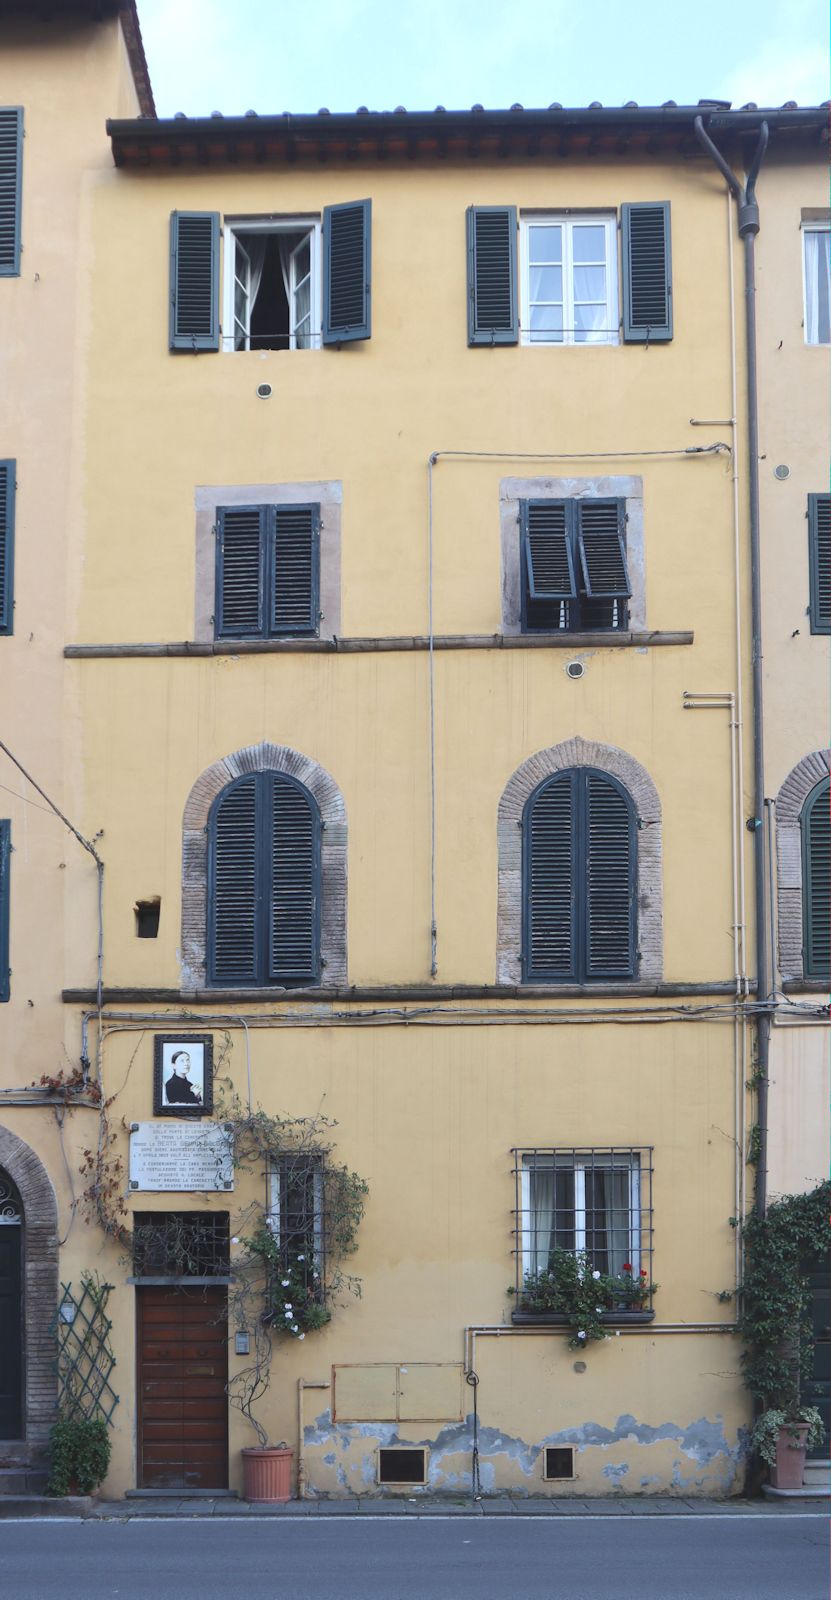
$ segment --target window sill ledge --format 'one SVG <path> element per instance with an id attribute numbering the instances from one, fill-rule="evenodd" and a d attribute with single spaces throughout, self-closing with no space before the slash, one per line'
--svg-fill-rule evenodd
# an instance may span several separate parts
<path id="1" fill-rule="evenodd" d="M 134 1276 L 126 1278 L 126 1283 L 131 1286 L 164 1287 L 168 1286 L 181 1288 L 188 1287 L 228 1287 L 235 1281 L 227 1275 L 200 1276 L 196 1275 L 181 1276 L 169 1275 L 167 1276 Z"/>
<path id="2" fill-rule="evenodd" d="M 307 637 L 172 642 L 67 644 L 62 652 L 69 659 L 156 657 L 196 657 L 313 653 L 397 653 L 429 650 L 431 641 L 428 635 L 378 637 L 360 636 L 326 639 Z M 481 634 L 433 635 L 433 650 L 526 650 L 555 649 L 575 651 L 585 650 L 691 646 L 695 640 L 693 630 L 658 631 L 618 632 L 607 631 L 518 634 Z"/>
<path id="3" fill-rule="evenodd" d="M 570 1319 L 561 1313 L 512 1311 L 510 1320 L 514 1326 L 541 1326 L 564 1327 L 570 1326 Z M 605 1325 L 636 1326 L 647 1325 L 654 1321 L 656 1313 L 652 1309 L 637 1311 L 604 1311 L 601 1321 Z"/>

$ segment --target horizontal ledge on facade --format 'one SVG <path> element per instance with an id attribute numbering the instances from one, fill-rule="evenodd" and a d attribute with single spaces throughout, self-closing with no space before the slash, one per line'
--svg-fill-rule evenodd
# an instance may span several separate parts
<path id="1" fill-rule="evenodd" d="M 126 1282 L 128 1286 L 147 1287 L 227 1287 L 232 1285 L 234 1280 L 231 1276 L 213 1275 L 198 1276 L 184 1275 L 178 1276 L 169 1275 L 165 1276 L 136 1276 L 127 1278 Z"/>
<path id="2" fill-rule="evenodd" d="M 529 1312 L 516 1310 L 511 1313 L 511 1321 L 514 1326 L 540 1326 L 563 1327 L 571 1326 L 571 1319 L 562 1313 L 546 1312 Z M 655 1320 L 655 1312 L 651 1309 L 644 1310 L 609 1310 L 602 1313 L 601 1322 L 607 1325 L 634 1326 L 647 1325 Z"/>
<path id="3" fill-rule="evenodd" d="M 81 1091 L 63 1092 L 34 1088 L 30 1089 L 20 1089 L 0 1090 L 0 1106 L 16 1106 L 59 1105 L 100 1109 L 100 1097 Z"/>
<path id="4" fill-rule="evenodd" d="M 831 1003 L 831 985 L 828 981 L 805 979 L 785 980 L 782 984 L 782 991 L 786 994 L 816 994 L 828 996 Z"/>
<path id="5" fill-rule="evenodd" d="M 263 988 L 204 989 L 195 991 L 162 988 L 120 987 L 104 988 L 103 1004 L 153 1003 L 211 1007 L 218 1004 L 341 1001 L 404 1001 L 608 998 L 675 998 L 716 996 L 742 999 L 747 997 L 737 996 L 734 980 L 707 982 L 673 982 L 578 985 L 449 985 L 431 984 L 306 987 L 297 989 Z M 93 1007 L 98 1003 L 95 989 L 68 988 L 62 991 L 62 1002 Z"/>
<path id="6" fill-rule="evenodd" d="M 345 653 L 404 653 L 430 650 L 430 635 L 380 637 L 356 636 L 329 639 L 301 638 L 286 639 L 67 644 L 63 652 L 65 658 L 72 659 L 239 656 L 268 654 Z M 658 631 L 618 632 L 597 631 L 574 633 L 562 632 L 526 634 L 485 634 L 433 635 L 432 646 L 435 651 L 512 649 L 521 650 L 549 649 L 584 650 L 688 646 L 694 643 L 693 630 Z"/>

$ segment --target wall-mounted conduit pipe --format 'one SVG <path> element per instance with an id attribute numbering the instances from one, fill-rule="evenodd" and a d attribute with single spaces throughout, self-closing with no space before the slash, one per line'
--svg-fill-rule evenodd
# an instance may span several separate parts
<path id="1" fill-rule="evenodd" d="M 694 127 L 699 143 L 716 164 L 737 202 L 739 234 L 744 244 L 745 289 L 746 384 L 752 640 L 754 813 L 747 823 L 754 836 L 754 879 L 757 997 L 765 1006 L 757 1012 L 757 1115 L 759 1135 L 759 1155 L 756 1178 L 755 1209 L 759 1215 L 767 1210 L 768 1080 L 771 987 L 768 971 L 766 884 L 765 879 L 765 797 L 760 522 L 755 247 L 760 221 L 755 187 L 770 135 L 766 120 L 761 123 L 757 145 L 743 186 L 705 129 L 702 116 L 695 117 Z"/>

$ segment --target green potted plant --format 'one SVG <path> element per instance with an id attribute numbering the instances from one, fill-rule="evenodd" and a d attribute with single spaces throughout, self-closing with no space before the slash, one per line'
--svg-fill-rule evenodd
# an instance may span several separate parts
<path id="1" fill-rule="evenodd" d="M 51 1471 L 47 1486 L 47 1494 L 59 1497 L 75 1494 L 88 1495 L 95 1491 L 106 1476 L 111 1458 L 111 1442 L 107 1424 L 104 1420 L 78 1417 L 73 1419 L 65 1418 L 55 1423 L 50 1436 L 51 1456 Z"/>
<path id="2" fill-rule="evenodd" d="M 635 1271 L 627 1261 L 618 1274 L 605 1273 L 594 1267 L 587 1253 L 582 1250 L 572 1252 L 558 1247 L 552 1251 L 545 1269 L 525 1272 L 520 1290 L 509 1287 L 508 1294 L 517 1295 L 517 1308 L 511 1319 L 517 1322 L 563 1323 L 571 1327 L 570 1348 L 579 1349 L 609 1336 L 606 1329 L 610 1322 L 648 1320 L 652 1313 L 645 1310 L 658 1286 L 650 1278 L 645 1268 Z"/>
<path id="3" fill-rule="evenodd" d="M 804 1467 L 807 1450 L 821 1443 L 824 1437 L 824 1424 L 817 1407 L 801 1406 L 797 1402 L 787 1411 L 775 1408 L 767 1409 L 756 1422 L 752 1435 L 752 1445 L 769 1468 L 771 1485 L 780 1489 L 793 1490 L 802 1488 Z"/>

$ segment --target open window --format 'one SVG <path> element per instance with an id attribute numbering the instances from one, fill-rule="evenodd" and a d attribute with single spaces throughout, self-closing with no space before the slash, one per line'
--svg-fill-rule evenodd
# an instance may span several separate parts
<path id="1" fill-rule="evenodd" d="M 223 348 L 227 350 L 289 350 L 319 348 L 321 341 L 321 297 L 320 288 L 321 228 L 318 219 L 284 219 L 279 222 L 256 220 L 226 221 L 225 246 L 225 302 L 223 320 Z"/>

